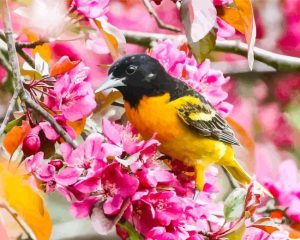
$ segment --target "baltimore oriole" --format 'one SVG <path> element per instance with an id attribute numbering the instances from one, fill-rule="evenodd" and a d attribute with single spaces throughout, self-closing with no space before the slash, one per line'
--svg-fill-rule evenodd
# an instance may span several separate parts
<path id="1" fill-rule="evenodd" d="M 122 94 L 124 99 L 125 111 L 128 119 L 145 139 L 151 138 L 157 132 L 157 139 L 161 142 L 160 151 L 168 155 L 173 158 L 183 161 L 186 165 L 194 167 L 196 175 L 196 189 L 203 190 L 204 183 L 204 173 L 209 164 L 217 164 L 225 167 L 238 182 L 242 184 L 250 184 L 251 178 L 235 159 L 232 145 L 240 145 L 231 128 L 208 101 L 199 93 L 182 81 L 169 75 L 157 60 L 145 54 L 136 54 L 127 56 L 115 62 L 109 69 L 109 77 L 97 90 L 96 92 L 111 88 L 117 88 Z"/>

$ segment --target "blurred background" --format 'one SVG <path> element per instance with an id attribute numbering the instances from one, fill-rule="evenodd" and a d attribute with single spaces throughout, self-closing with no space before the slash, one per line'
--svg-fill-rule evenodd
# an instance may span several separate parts
<path id="1" fill-rule="evenodd" d="M 255 150 L 252 154 L 256 159 L 244 163 L 255 174 L 259 180 L 276 179 L 280 176 L 280 163 L 285 160 L 292 160 L 298 165 L 300 158 L 300 74 L 275 72 L 272 68 L 259 62 L 255 62 L 253 71 L 250 72 L 246 58 L 232 54 L 219 53 L 211 53 L 212 68 L 220 70 L 231 79 L 225 86 L 228 93 L 228 102 L 234 106 L 230 117 L 246 129 L 250 137 L 247 144 L 251 147 L 255 144 Z M 253 2 L 257 29 L 257 35 L 256 46 L 273 52 L 300 57 L 300 0 L 258 0 Z M 62 56 L 67 54 L 73 60 L 82 59 L 91 69 L 90 77 L 95 88 L 105 79 L 107 68 L 103 66 L 112 62 L 108 49 L 105 47 L 104 40 L 95 33 L 91 33 L 87 41 L 81 39 L 64 42 L 55 42 L 50 44 L 50 49 L 44 52 L 45 55 L 51 55 L 49 62 L 54 62 Z M 170 33 L 157 27 L 155 20 L 150 15 L 140 0 L 111 0 L 107 14 L 108 21 L 119 28 L 125 30 L 132 30 L 153 33 Z M 69 215 L 68 209 L 69 205 L 64 198 L 55 193 L 45 197 L 54 223 L 52 239 L 99 239 L 92 228 L 88 220 L 76 220 Z M 12 87 L 11 76 L 0 64 L 0 119 L 3 119 L 9 101 L 11 97 Z M 161 20 L 178 27 L 182 27 L 179 20 L 179 14 L 174 3 L 168 0 L 163 0 L 160 6 L 154 6 Z M 27 24 L 22 17 L 14 12 L 13 17 L 14 30 L 18 33 L 18 40 L 27 39 L 29 35 L 20 32 Z M 142 52 L 146 50 L 139 46 L 127 44 L 127 52 Z M 15 9 L 19 6 L 20 2 L 16 1 L 11 6 Z M 237 32 L 232 38 L 240 39 L 242 38 Z M 4 43 L 0 41 L 0 49 L 5 49 Z M 111 236 L 105 239 L 112 239 L 115 237 Z"/>

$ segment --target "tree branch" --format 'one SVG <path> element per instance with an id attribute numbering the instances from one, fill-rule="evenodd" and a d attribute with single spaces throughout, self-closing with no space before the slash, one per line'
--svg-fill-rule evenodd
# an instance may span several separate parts
<path id="1" fill-rule="evenodd" d="M 20 93 L 20 89 L 16 89 L 14 92 L 9 104 L 9 105 L 7 109 L 6 114 L 1 125 L 0 130 L 0 138 L 1 136 L 2 135 L 9 120 L 10 116 L 13 111 L 18 97 Z"/>
<path id="2" fill-rule="evenodd" d="M 35 67 L 35 65 L 34 61 L 31 57 L 31 56 L 26 53 L 23 49 L 23 48 L 27 48 L 27 47 L 24 46 L 29 46 L 28 48 L 29 48 L 32 46 L 32 49 L 34 45 L 29 44 L 31 43 L 21 43 L 15 42 L 16 50 L 21 57 L 33 68 Z M 0 30 L 0 40 L 1 38 L 4 42 L 8 42 L 7 41 L 6 35 L 2 32 Z M 32 43 L 35 44 L 35 48 L 37 45 L 37 43 L 42 43 L 38 41 Z"/>
<path id="3" fill-rule="evenodd" d="M 28 240 L 32 240 L 34 239 L 21 221 L 19 220 L 18 215 L 10 210 L 10 208 L 3 204 L 0 204 L 0 208 L 2 208 L 6 210 L 16 222 L 22 230 L 27 236 L 27 238 Z"/>
<path id="4" fill-rule="evenodd" d="M 1 50 L 0 51 L 0 65 L 1 65 L 9 72 L 11 72 L 11 67 L 9 63 Z"/>
<path id="5" fill-rule="evenodd" d="M 259 61 L 273 67 L 278 71 L 283 72 L 300 72 L 300 58 L 293 57 L 279 54 L 275 53 L 256 47 L 254 49 L 254 56 L 255 60 Z M 172 35 L 153 33 L 149 33 L 129 31 L 123 31 L 127 42 L 135 44 L 146 47 L 152 47 L 154 42 L 156 41 L 169 39 L 179 41 L 186 41 L 185 35 Z M 214 51 L 216 51 L 232 53 L 244 56 L 247 56 L 248 48 L 247 44 L 235 40 L 231 40 L 219 41 L 217 39 L 216 44 Z"/>
<path id="6" fill-rule="evenodd" d="M 22 100 L 31 108 L 35 110 L 41 114 L 54 128 L 59 135 L 74 148 L 78 147 L 77 146 L 77 144 L 62 127 L 54 118 L 52 115 L 51 115 L 43 108 L 38 104 L 31 99 L 27 94 L 22 94 L 21 97 Z"/>
<path id="7" fill-rule="evenodd" d="M 40 113 L 55 129 L 64 139 L 65 141 L 69 143 L 76 149 L 77 145 L 75 141 L 73 141 L 66 131 L 62 127 L 48 112 L 35 102 L 28 96 L 24 90 L 21 77 L 19 64 L 17 56 L 16 45 L 13 35 L 10 15 L 7 0 L 1 0 L 1 5 L 0 5 L 4 23 L 5 37 L 0 34 L 0 38 L 6 41 L 8 48 L 8 52 L 10 63 L 12 67 L 12 73 L 15 87 L 15 91 L 20 93 L 21 100 L 25 102 L 29 106 L 33 109 Z M 21 48 L 20 50 L 25 53 Z M 34 67 L 34 62 L 33 65 Z M 15 97 L 15 92 L 14 95 Z"/>
<path id="8" fill-rule="evenodd" d="M 8 7 L 8 5 L 7 0 L 2 0 L 1 6 L 1 10 L 3 18 L 4 28 L 5 34 L 4 39 L 6 39 L 10 64 L 12 69 L 12 73 L 14 82 L 15 90 L 20 92 L 21 88 L 22 88 L 20 70 L 19 63 L 17 57 L 15 42 L 13 36 L 11 21 L 10 14 Z"/>
<path id="9" fill-rule="evenodd" d="M 300 58 L 293 57 L 285 55 L 283 55 L 275 53 L 256 47 L 254 49 L 254 56 L 255 60 L 262 62 L 282 72 L 299 72 L 300 70 Z M 248 45 L 240 41 L 232 40 L 227 40 L 225 41 L 217 41 L 216 44 L 215 51 L 225 52 L 239 54 L 237 55 L 247 56 L 248 52 Z"/>
<path id="10" fill-rule="evenodd" d="M 18 49 L 29 48 L 34 48 L 38 46 L 42 45 L 48 42 L 47 40 L 43 39 L 39 39 L 39 40 L 32 42 L 17 42 L 16 45 L 17 51 Z"/>
<path id="11" fill-rule="evenodd" d="M 153 16 L 158 26 L 162 29 L 170 30 L 171 31 L 176 32 L 180 32 L 182 31 L 178 28 L 177 28 L 174 26 L 164 23 L 159 17 L 155 11 L 155 10 L 151 4 L 148 0 L 143 0 L 143 2 L 149 13 L 149 14 Z"/>

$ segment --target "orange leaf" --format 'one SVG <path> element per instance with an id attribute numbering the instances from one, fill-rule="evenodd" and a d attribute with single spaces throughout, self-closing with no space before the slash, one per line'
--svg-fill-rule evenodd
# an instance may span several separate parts
<path id="1" fill-rule="evenodd" d="M 280 230 L 279 226 L 275 224 L 275 223 L 271 218 L 267 217 L 264 217 L 259 219 L 249 226 L 252 227 L 258 228 L 270 234 L 278 230 Z"/>
<path id="2" fill-rule="evenodd" d="M 217 7 L 217 12 L 218 16 L 224 20 L 227 23 L 232 26 L 238 31 L 244 34 L 245 34 L 245 30 L 244 23 L 240 16 L 239 11 L 235 8 L 221 7 Z"/>
<path id="3" fill-rule="evenodd" d="M 0 196 L 5 199 L 9 207 L 13 209 L 24 221 L 30 228 L 38 240 L 46 240 L 50 239 L 52 228 L 52 223 L 48 211 L 45 207 L 43 200 L 40 195 L 36 192 L 22 176 L 20 172 L 8 170 L 6 166 L 2 163 L 0 166 Z"/>
<path id="4" fill-rule="evenodd" d="M 75 132 L 77 137 L 78 136 L 82 133 L 82 132 L 85 126 L 86 120 L 86 118 L 82 118 L 84 119 L 81 119 L 77 121 L 73 122 L 67 121 L 67 123 Z"/>
<path id="5" fill-rule="evenodd" d="M 44 43 L 44 44 L 37 46 L 36 47 L 32 49 L 32 51 L 34 54 L 39 53 L 42 58 L 47 62 L 49 62 L 51 59 L 51 49 L 49 44 L 48 43 Z M 29 31 L 30 30 L 26 30 L 24 31 L 27 36 L 29 41 L 31 42 L 38 41 L 40 39 L 39 36 L 34 33 Z"/>
<path id="6" fill-rule="evenodd" d="M 294 228 L 291 226 L 283 225 L 283 228 L 287 231 L 289 232 L 289 237 L 292 239 L 300 239 L 300 231 L 298 229 Z"/>
<path id="7" fill-rule="evenodd" d="M 104 110 L 109 106 L 115 101 L 121 97 L 122 96 L 120 92 L 118 91 L 112 91 L 107 95 L 106 95 L 101 92 L 96 93 L 96 100 L 98 107 L 99 108 L 95 111 L 100 111 L 100 112 Z"/>
<path id="8" fill-rule="evenodd" d="M 31 128 L 28 122 L 26 121 L 22 121 L 22 125 L 20 126 L 14 126 L 11 131 L 8 132 L 5 136 L 3 140 L 3 145 L 6 150 L 10 155 L 11 158 L 18 147 L 23 141 L 26 136 L 29 132 Z"/>
<path id="9" fill-rule="evenodd" d="M 102 19 L 94 19 L 94 21 L 99 30 L 102 34 L 106 43 L 106 44 L 110 51 L 111 55 L 114 60 L 124 55 L 125 55 L 125 51 L 126 41 L 124 36 L 122 32 L 117 28 L 106 21 Z"/>
<path id="10" fill-rule="evenodd" d="M 226 118 L 227 121 L 235 132 L 237 138 L 243 147 L 245 147 L 247 151 L 247 154 L 243 154 L 243 156 L 246 156 L 241 160 L 245 160 L 245 161 L 252 172 L 254 172 L 255 166 L 255 143 L 251 136 L 248 133 L 242 126 L 231 118 Z"/>
<path id="11" fill-rule="evenodd" d="M 251 0 L 234 0 L 234 2 L 239 13 L 240 17 L 242 20 L 244 25 L 245 35 L 246 40 L 248 45 L 248 60 L 250 69 L 252 69 L 254 61 L 254 55 L 253 51 L 256 35 L 256 28 L 253 11 L 252 7 Z"/>
<path id="12" fill-rule="evenodd" d="M 64 57 L 60 58 L 58 62 L 57 61 L 53 67 L 52 67 L 50 75 L 52 76 L 56 76 L 67 72 L 76 67 L 81 61 L 79 60 L 75 61 L 71 61 L 68 56 L 62 56 Z"/>

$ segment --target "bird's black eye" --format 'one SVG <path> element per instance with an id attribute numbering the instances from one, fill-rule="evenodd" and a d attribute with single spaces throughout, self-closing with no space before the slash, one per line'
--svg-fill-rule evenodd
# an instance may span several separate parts
<path id="1" fill-rule="evenodd" d="M 129 65 L 126 69 L 126 73 L 129 75 L 133 75 L 131 74 L 135 73 L 136 69 L 137 71 L 137 66 L 131 65 Z"/>

